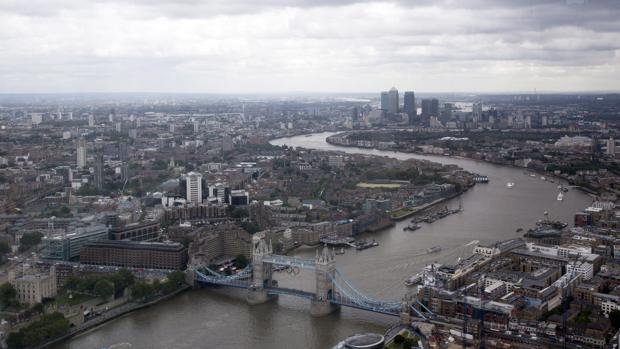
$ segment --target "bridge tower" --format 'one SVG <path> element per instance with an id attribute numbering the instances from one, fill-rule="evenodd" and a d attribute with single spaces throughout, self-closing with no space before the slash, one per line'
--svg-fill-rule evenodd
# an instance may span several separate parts
<path id="1" fill-rule="evenodd" d="M 410 308 L 412 303 L 412 297 L 405 295 L 402 300 L 399 315 L 401 325 L 410 326 L 411 326 L 412 321 L 411 320 L 411 312 Z"/>
<path id="2" fill-rule="evenodd" d="M 320 254 L 317 249 L 315 260 L 316 264 L 315 274 L 316 272 L 316 290 L 315 297 L 311 302 L 311 306 L 310 311 L 312 316 L 324 316 L 329 314 L 340 307 L 339 306 L 331 303 L 330 298 L 335 294 L 334 284 L 336 267 L 335 264 L 335 257 L 332 250 L 331 253 L 326 245 Z"/>
<path id="3" fill-rule="evenodd" d="M 272 254 L 273 251 L 271 243 L 267 244 L 263 237 L 255 235 L 252 239 L 252 283 L 247 294 L 247 300 L 249 304 L 258 304 L 267 302 L 270 298 L 265 288 L 271 285 L 272 281 L 272 271 L 271 264 L 267 263 L 264 263 L 263 258 L 268 255 Z"/>

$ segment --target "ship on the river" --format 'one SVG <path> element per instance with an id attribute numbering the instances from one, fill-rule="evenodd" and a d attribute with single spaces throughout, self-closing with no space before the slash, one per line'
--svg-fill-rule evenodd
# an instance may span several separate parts
<path id="1" fill-rule="evenodd" d="M 438 245 L 427 249 L 427 253 L 430 254 L 440 252 L 442 249 L 442 247 Z"/>
<path id="2" fill-rule="evenodd" d="M 411 224 L 403 228 L 404 231 L 415 231 L 421 228 L 421 226 L 417 224 Z"/>

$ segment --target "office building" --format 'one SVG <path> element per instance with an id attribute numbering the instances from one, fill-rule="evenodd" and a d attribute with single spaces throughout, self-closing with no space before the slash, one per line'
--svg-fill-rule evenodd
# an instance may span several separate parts
<path id="1" fill-rule="evenodd" d="M 85 243 L 96 240 L 104 239 L 108 239 L 108 228 L 103 225 L 93 225 L 83 228 L 76 228 L 73 232 L 65 234 L 66 233 L 45 236 L 42 240 L 43 249 L 42 256 L 45 259 L 68 261 L 79 257 L 81 248 Z"/>
<path id="2" fill-rule="evenodd" d="M 415 99 L 415 95 L 413 91 L 406 91 L 404 94 L 404 100 L 403 111 L 409 115 L 415 116 L 417 114 L 416 110 Z"/>
<path id="3" fill-rule="evenodd" d="M 423 99 L 421 104 L 422 104 L 421 116 L 425 124 L 428 125 L 431 117 L 439 117 L 439 103 L 437 99 Z"/>
<path id="4" fill-rule="evenodd" d="M 228 195 L 229 191 L 230 193 L 230 188 L 228 188 L 225 184 L 219 183 L 214 184 L 216 185 L 210 185 L 209 188 L 209 193 L 208 197 L 211 199 L 217 199 L 218 203 L 223 203 L 227 201 Z"/>
<path id="5" fill-rule="evenodd" d="M 43 114 L 41 113 L 32 113 L 30 114 L 31 120 L 31 124 L 33 125 L 37 125 L 42 123 L 43 119 Z"/>
<path id="6" fill-rule="evenodd" d="M 195 172 L 189 172 L 186 177 L 186 199 L 188 203 L 196 203 L 198 204 L 202 202 L 202 174 Z"/>
<path id="7" fill-rule="evenodd" d="M 389 99 L 389 95 L 387 91 L 382 91 L 380 97 L 380 109 L 383 110 L 387 111 L 388 109 Z"/>
<path id="8" fill-rule="evenodd" d="M 129 155 L 128 154 L 128 147 L 127 143 L 122 141 L 118 143 L 118 154 L 119 160 L 124 162 L 128 160 Z"/>
<path id="9" fill-rule="evenodd" d="M 103 154 L 101 150 L 98 150 L 95 157 L 94 176 L 94 180 L 95 188 L 99 190 L 103 189 L 103 178 L 104 174 L 103 170 L 104 164 Z"/>
<path id="10" fill-rule="evenodd" d="M 83 139 L 79 139 L 77 143 L 77 167 L 80 168 L 85 168 L 86 166 L 86 154 L 87 150 L 86 145 L 86 141 Z"/>
<path id="11" fill-rule="evenodd" d="M 417 113 L 415 102 L 415 95 L 413 91 L 406 91 L 404 94 L 404 101 L 403 110 L 408 116 L 409 120 L 409 124 L 412 124 L 415 120 Z"/>
<path id="12" fill-rule="evenodd" d="M 352 110 L 352 116 L 351 114 L 352 121 L 354 124 L 359 122 L 359 118 L 360 112 L 358 107 L 354 107 Z"/>
<path id="13" fill-rule="evenodd" d="M 237 206 L 247 206 L 249 203 L 249 194 L 247 191 L 243 190 L 231 190 L 229 195 L 228 196 L 228 202 L 230 205 Z"/>
<path id="14" fill-rule="evenodd" d="M 152 222 L 140 223 L 135 223 L 129 224 L 125 226 L 116 226 L 111 229 L 109 235 L 110 239 L 115 240 L 147 241 L 154 240 L 159 238 L 160 229 L 160 225 L 158 221 L 150 221 Z"/>
<path id="15" fill-rule="evenodd" d="M 88 126 L 90 127 L 94 127 L 95 125 L 95 118 L 93 114 L 89 114 L 88 117 Z"/>
<path id="16" fill-rule="evenodd" d="M 606 142 L 606 154 L 613 157 L 614 155 L 615 157 L 616 146 L 615 139 L 612 137 L 610 137 Z"/>
<path id="17" fill-rule="evenodd" d="M 185 269 L 187 263 L 188 257 L 187 249 L 180 243 L 143 242 L 125 241 L 110 241 L 102 240 L 88 243 L 83 248 L 80 255 L 80 263 L 86 264 L 136 268 L 176 270 Z"/>
<path id="18" fill-rule="evenodd" d="M 393 114 L 397 114 L 399 111 L 399 97 L 398 90 L 394 87 L 393 87 L 389 90 L 388 101 L 388 113 Z"/>
<path id="19" fill-rule="evenodd" d="M 228 152 L 233 150 L 234 148 L 233 138 L 229 135 L 225 134 L 224 136 L 223 134 L 221 148 L 223 152 Z M 288 127 L 291 128 L 293 127 Z"/>

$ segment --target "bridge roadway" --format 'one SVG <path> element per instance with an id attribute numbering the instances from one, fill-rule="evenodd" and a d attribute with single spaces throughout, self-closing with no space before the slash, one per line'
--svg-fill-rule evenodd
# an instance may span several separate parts
<path id="1" fill-rule="evenodd" d="M 316 269 L 316 262 L 313 260 L 308 260 L 296 257 L 288 256 L 273 255 L 269 255 L 262 258 L 264 263 L 272 264 L 282 266 L 288 266 L 304 268 L 309 269 Z"/>

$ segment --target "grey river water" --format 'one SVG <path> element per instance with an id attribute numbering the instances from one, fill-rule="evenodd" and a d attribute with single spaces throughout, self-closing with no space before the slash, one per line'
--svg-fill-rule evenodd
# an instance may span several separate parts
<path id="1" fill-rule="evenodd" d="M 443 163 L 456 164 L 467 170 L 487 175 L 491 183 L 477 185 L 462 196 L 464 211 L 437 221 L 414 232 L 402 231 L 408 221 L 399 222 L 395 227 L 362 238 L 377 240 L 381 246 L 362 251 L 349 250 L 343 255 L 336 256 L 337 267 L 357 288 L 376 298 L 399 299 L 406 291 L 403 281 L 430 262 L 454 262 L 459 257 L 471 253 L 473 246 L 464 246 L 474 240 L 486 243 L 520 236 L 516 229 L 530 227 L 548 211 L 550 218 L 572 223 L 573 214 L 590 203 L 592 198 L 576 190 L 570 190 L 563 201 L 556 201 L 557 185 L 528 175 L 521 169 L 494 165 L 472 160 L 333 146 L 326 143 L 325 139 L 331 132 L 273 140 L 271 144 L 388 156 L 400 159 L 417 158 Z M 396 318 L 350 309 L 343 309 L 327 317 L 313 318 L 308 312 L 309 305 L 306 300 L 283 296 L 269 303 L 256 306 L 247 305 L 240 291 L 201 289 L 187 292 L 175 298 L 152 307 L 129 314 L 56 346 L 57 349 L 102 348 L 121 343 L 129 343 L 131 348 L 329 348 L 348 335 L 366 331 L 383 332 Z M 305 289 L 312 290 L 313 278 L 302 271 L 299 275 L 277 274 L 281 285 L 301 285 Z M 315 252 L 314 248 L 304 248 L 294 254 L 313 259 Z M 444 250 L 435 254 L 425 254 L 425 249 L 440 244 Z M 458 204 L 458 199 L 454 199 L 447 205 L 455 208 Z M 508 181 L 516 182 L 511 190 L 505 186 Z"/>

